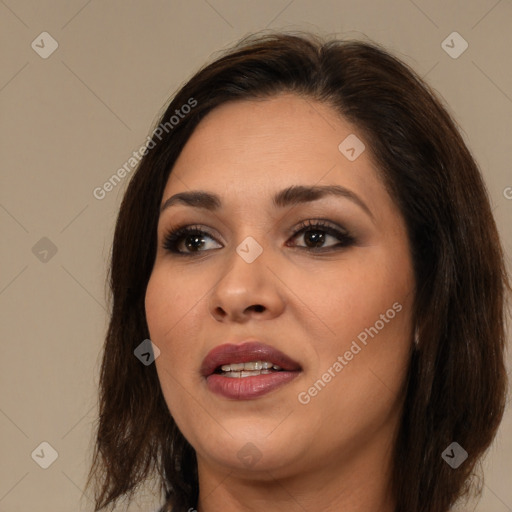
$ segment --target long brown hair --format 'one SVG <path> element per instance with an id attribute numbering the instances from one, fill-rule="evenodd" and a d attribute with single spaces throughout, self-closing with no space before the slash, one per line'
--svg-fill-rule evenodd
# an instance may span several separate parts
<path id="1" fill-rule="evenodd" d="M 411 247 L 417 288 L 414 305 L 414 318 L 419 340 L 418 350 L 412 351 L 404 393 L 404 409 L 394 454 L 393 486 L 397 503 L 396 512 L 447 512 L 458 498 L 482 491 L 475 480 L 477 465 L 496 434 L 506 403 L 507 376 L 504 361 L 505 337 L 505 299 L 510 291 L 500 242 L 481 174 L 455 124 L 435 93 L 406 65 L 375 43 L 333 40 L 325 42 L 310 34 L 268 34 L 250 36 L 194 75 L 176 94 L 161 119 L 161 127 L 148 138 L 148 148 L 129 184 L 122 203 L 116 225 L 110 269 L 111 317 L 105 344 L 100 380 L 99 418 L 95 450 L 88 485 L 96 483 L 96 511 L 115 504 L 120 497 L 130 497 L 151 474 L 159 479 L 165 503 L 163 510 L 184 511 L 198 504 L 197 462 L 194 450 L 178 429 L 166 405 L 154 365 L 144 366 L 134 355 L 134 349 L 149 336 L 144 307 L 145 293 L 156 255 L 158 213 L 163 191 L 176 159 L 198 123 L 211 110 L 228 101 L 269 97 L 287 91 L 327 104 L 360 129 L 385 184 L 405 219 Z M 464 448 L 469 457 L 455 470 L 440 455 L 454 441 Z M 177 122 L 176 109 L 182 113 Z"/>

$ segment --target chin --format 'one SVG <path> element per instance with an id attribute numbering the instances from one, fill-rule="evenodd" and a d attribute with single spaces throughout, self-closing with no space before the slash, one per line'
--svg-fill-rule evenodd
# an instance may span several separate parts
<path id="1" fill-rule="evenodd" d="M 270 422 L 263 428 L 258 429 L 253 425 L 242 424 L 238 421 L 239 430 L 232 430 L 236 423 L 232 422 L 228 425 L 223 424 L 224 430 L 216 436 L 202 437 L 208 441 L 201 441 L 196 445 L 200 452 L 204 453 L 206 458 L 227 469 L 254 475 L 261 472 L 261 479 L 267 479 L 269 476 L 268 472 L 274 473 L 284 468 L 291 468 L 296 467 L 298 461 L 307 449 L 308 442 L 303 449 L 295 442 L 291 442 L 293 435 L 277 435 L 275 432 L 269 435 L 275 427 L 275 422 L 270 429 Z"/>

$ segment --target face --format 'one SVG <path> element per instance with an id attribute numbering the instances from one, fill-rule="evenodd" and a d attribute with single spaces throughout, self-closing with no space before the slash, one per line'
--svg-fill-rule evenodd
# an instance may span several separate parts
<path id="1" fill-rule="evenodd" d="M 194 131 L 173 168 L 163 194 L 158 229 L 158 250 L 146 294 L 146 313 L 151 339 L 161 352 L 155 364 L 167 405 L 182 433 L 196 450 L 200 471 L 230 471 L 261 479 L 318 471 L 340 472 L 344 464 L 387 453 L 400 418 L 403 385 L 411 346 L 411 311 L 414 288 L 412 265 L 404 221 L 380 179 L 362 134 L 328 106 L 287 93 L 265 100 L 233 102 L 214 109 Z M 200 191 L 217 197 L 197 200 L 172 198 L 176 194 Z M 191 231 L 175 232 L 187 226 Z"/>

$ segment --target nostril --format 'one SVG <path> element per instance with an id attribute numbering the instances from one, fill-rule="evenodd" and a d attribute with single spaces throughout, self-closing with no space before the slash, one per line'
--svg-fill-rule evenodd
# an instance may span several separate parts
<path id="1" fill-rule="evenodd" d="M 215 308 L 215 311 L 214 315 L 216 315 L 219 317 L 223 317 L 227 316 L 227 314 L 221 306 Z"/>

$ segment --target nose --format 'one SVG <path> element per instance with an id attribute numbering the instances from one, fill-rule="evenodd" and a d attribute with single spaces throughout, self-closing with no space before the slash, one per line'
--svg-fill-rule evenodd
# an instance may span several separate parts
<path id="1" fill-rule="evenodd" d="M 271 268 L 265 254 L 265 250 L 253 261 L 249 263 L 242 258 L 234 249 L 226 264 L 226 269 L 218 274 L 216 283 L 212 289 L 209 301 L 210 314 L 218 321 L 244 323 L 252 319 L 261 320 L 268 320 L 280 315 L 284 309 L 284 301 L 279 279 L 276 276 L 276 268 Z"/>

